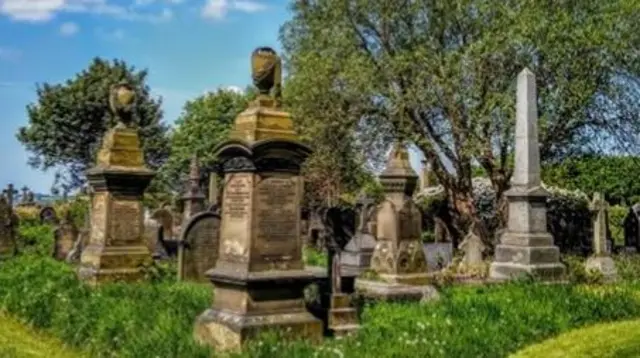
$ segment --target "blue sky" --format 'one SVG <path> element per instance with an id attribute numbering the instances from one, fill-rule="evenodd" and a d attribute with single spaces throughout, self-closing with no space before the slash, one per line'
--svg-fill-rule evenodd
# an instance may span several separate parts
<path id="1" fill-rule="evenodd" d="M 48 193 L 52 183 L 53 173 L 44 173 L 26 166 L 28 154 L 14 137 L 17 129 L 27 123 L 25 106 L 35 100 L 35 83 L 63 81 L 85 68 L 93 57 L 120 58 L 137 67 L 150 69 L 149 84 L 156 95 L 163 98 L 166 123 L 171 123 L 177 118 L 184 102 L 210 90 L 222 87 L 244 88 L 250 81 L 249 68 L 249 55 L 256 46 L 271 46 L 278 49 L 278 29 L 289 17 L 286 0 L 0 0 L 0 187 L 12 182 L 19 187 L 26 185 L 36 192 Z M 412 163 L 417 170 L 419 159 L 412 152 Z"/>

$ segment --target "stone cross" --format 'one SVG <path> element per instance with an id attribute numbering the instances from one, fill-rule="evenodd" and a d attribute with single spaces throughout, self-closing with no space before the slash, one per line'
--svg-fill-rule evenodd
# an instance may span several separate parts
<path id="1" fill-rule="evenodd" d="M 357 200 L 356 205 L 360 210 L 359 214 L 360 214 L 358 226 L 356 231 L 363 233 L 369 233 L 369 229 L 368 224 L 370 217 L 370 209 L 373 204 L 375 204 L 375 200 L 369 196 L 364 193 L 361 193 Z"/>
<path id="2" fill-rule="evenodd" d="M 23 186 L 21 190 L 22 191 L 21 200 L 22 203 L 28 203 L 29 193 L 29 189 L 27 186 Z"/>
<path id="3" fill-rule="evenodd" d="M 472 225 L 464 239 L 459 246 L 459 249 L 463 251 L 464 255 L 462 260 L 462 264 L 467 267 L 472 267 L 482 265 L 483 261 L 483 253 L 486 249 L 486 247 L 479 236 L 474 233 L 474 226 Z"/>
<path id="4" fill-rule="evenodd" d="M 13 202 L 14 196 L 19 192 L 14 188 L 13 184 L 8 184 L 7 188 L 3 190 L 3 193 L 6 197 L 9 207 L 13 207 Z"/>
<path id="5" fill-rule="evenodd" d="M 593 250 L 595 255 L 603 255 L 608 253 L 606 241 L 607 241 L 606 221 L 609 204 L 606 202 L 602 193 L 596 192 L 588 208 L 596 215 L 593 222 Z"/>

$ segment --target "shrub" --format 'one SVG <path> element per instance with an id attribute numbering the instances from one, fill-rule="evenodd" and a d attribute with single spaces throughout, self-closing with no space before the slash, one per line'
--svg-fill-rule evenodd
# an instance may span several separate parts
<path id="1" fill-rule="evenodd" d="M 590 236 L 591 228 L 591 214 L 588 208 L 588 198 L 585 193 L 578 191 L 570 191 L 543 185 L 551 193 L 547 200 L 547 225 L 557 244 L 563 252 L 589 252 L 591 244 Z M 472 180 L 476 209 L 493 238 L 498 227 L 495 203 L 495 192 L 488 178 L 477 177 Z M 425 219 L 435 216 L 447 221 L 447 199 L 441 186 L 429 188 L 418 195 L 416 199 L 423 211 Z M 428 228 L 433 230 L 433 225 Z"/>
<path id="2" fill-rule="evenodd" d="M 34 255 L 23 255 L 6 262 L 0 267 L 0 308 L 36 327 L 49 330 L 70 344 L 85 349 L 94 357 L 210 357 L 212 353 L 208 349 L 198 346 L 192 337 L 194 319 L 211 303 L 211 286 L 187 283 L 157 284 L 144 283 L 136 284 L 108 284 L 93 290 L 78 281 L 72 268 L 63 263 Z"/>
<path id="3" fill-rule="evenodd" d="M 50 256 L 53 254 L 54 236 L 54 228 L 50 225 L 41 225 L 38 223 L 30 223 L 28 224 L 22 224 L 18 227 L 17 236 L 17 243 L 19 252 L 36 254 L 42 256 Z"/>
<path id="4" fill-rule="evenodd" d="M 39 213 L 40 209 L 35 206 L 18 206 L 13 209 L 20 220 L 20 225 L 32 225 L 39 224 Z"/>

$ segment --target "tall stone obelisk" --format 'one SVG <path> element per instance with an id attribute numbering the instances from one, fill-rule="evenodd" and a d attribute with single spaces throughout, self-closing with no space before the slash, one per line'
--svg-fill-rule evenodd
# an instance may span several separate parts
<path id="1" fill-rule="evenodd" d="M 565 269 L 559 260 L 560 256 L 558 247 L 554 245 L 553 237 L 547 230 L 547 213 L 546 200 L 549 194 L 541 185 L 541 174 L 537 122 L 537 97 L 534 73 L 525 68 L 517 77 L 517 103 L 515 137 L 515 166 L 510 188 L 505 194 L 508 201 L 508 224 L 495 250 L 495 256 L 490 268 L 490 278 L 497 280 L 513 279 L 523 275 L 531 275 L 543 280 L 557 280 L 563 277 Z"/>

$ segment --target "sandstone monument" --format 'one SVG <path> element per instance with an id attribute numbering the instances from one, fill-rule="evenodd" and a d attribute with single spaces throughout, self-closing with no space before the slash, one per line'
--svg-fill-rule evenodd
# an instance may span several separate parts
<path id="1" fill-rule="evenodd" d="M 394 145 L 388 159 L 386 168 L 381 174 L 379 179 L 384 189 L 386 197 L 378 207 L 377 216 L 377 243 L 371 261 L 370 274 L 375 277 L 360 277 L 356 279 L 355 289 L 366 297 L 388 299 L 422 299 L 424 291 L 433 289 L 428 285 L 427 264 L 421 240 L 422 222 L 422 214 L 411 197 L 417 185 L 418 177 L 410 165 L 408 152 L 404 144 L 398 140 Z"/>
<path id="2" fill-rule="evenodd" d="M 537 123 L 538 117 L 535 75 L 526 68 L 517 77 L 517 101 L 515 139 L 515 166 L 511 182 L 511 187 L 505 194 L 508 201 L 508 221 L 506 230 L 501 234 L 500 243 L 496 246 L 494 259 L 490 268 L 490 278 L 496 280 L 506 280 L 529 274 L 544 280 L 557 280 L 563 277 L 565 269 L 560 262 L 560 252 L 547 228 L 547 212 L 546 201 L 548 193 L 541 185 L 541 177 Z"/>
<path id="3" fill-rule="evenodd" d="M 238 349 L 245 342 L 265 330 L 278 329 L 286 336 L 305 338 L 315 342 L 322 337 L 322 322 L 311 315 L 305 308 L 303 289 L 314 277 L 312 272 L 305 270 L 302 255 L 302 242 L 300 234 L 300 206 L 303 190 L 303 179 L 300 175 L 301 166 L 312 150 L 298 141 L 290 115 L 280 108 L 281 60 L 272 49 L 264 47 L 255 50 L 252 55 L 253 80 L 260 93 L 257 99 L 237 117 L 229 140 L 221 144 L 216 152 L 224 179 L 219 251 L 215 267 L 206 273 L 215 287 L 213 306 L 197 317 L 194 334 L 197 341 L 214 347 L 217 352 Z"/>
<path id="4" fill-rule="evenodd" d="M 594 215 L 593 222 L 593 254 L 586 262 L 584 267 L 588 270 L 593 270 L 598 272 L 603 275 L 604 280 L 608 282 L 613 282 L 617 280 L 617 272 L 615 263 L 610 256 L 610 252 L 607 248 L 607 219 L 609 206 L 602 194 L 596 192 L 590 205 L 590 209 Z"/>
<path id="5" fill-rule="evenodd" d="M 154 172 L 146 168 L 137 129 L 133 127 L 133 112 L 135 108 L 135 91 L 129 84 L 123 83 L 113 87 L 110 99 L 111 108 L 119 123 L 106 133 L 100 150 L 98 154 L 96 166 L 87 171 L 87 178 L 94 191 L 91 206 L 91 226 L 89 244 L 82 252 L 78 273 L 80 278 L 93 285 L 115 280 L 134 281 L 142 277 L 142 266 L 152 259 L 143 237 L 143 211 L 142 198 L 145 190 L 154 176 Z"/>

